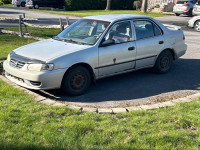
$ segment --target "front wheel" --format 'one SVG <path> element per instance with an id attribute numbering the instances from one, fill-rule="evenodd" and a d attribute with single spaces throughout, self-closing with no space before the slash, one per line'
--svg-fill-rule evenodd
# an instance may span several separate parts
<path id="1" fill-rule="evenodd" d="M 194 25 L 194 29 L 198 32 L 200 32 L 200 21 L 196 21 Z"/>
<path id="2" fill-rule="evenodd" d="M 154 68 L 156 72 L 161 74 L 166 73 L 170 71 L 173 60 L 173 56 L 171 52 L 167 50 L 166 50 L 162 52 L 161 53 L 158 57 L 156 62 Z"/>
<path id="3" fill-rule="evenodd" d="M 65 75 L 62 82 L 62 86 L 61 87 L 64 92 L 69 95 L 75 96 L 83 94 L 87 91 L 91 83 L 91 77 L 89 71 L 85 67 L 81 66 L 76 66 L 72 68 L 65 74 Z"/>

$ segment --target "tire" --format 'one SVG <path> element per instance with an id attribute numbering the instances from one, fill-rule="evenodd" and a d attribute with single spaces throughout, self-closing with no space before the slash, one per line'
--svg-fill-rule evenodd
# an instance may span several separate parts
<path id="1" fill-rule="evenodd" d="M 76 67 L 72 67 L 69 71 L 68 70 L 64 76 L 63 81 L 62 79 L 62 84 L 61 88 L 67 95 L 76 96 L 83 94 L 87 91 L 91 84 L 91 76 L 89 70 L 82 66 L 74 66 Z"/>
<path id="2" fill-rule="evenodd" d="M 20 7 L 20 5 L 17 5 L 17 7 Z"/>
<path id="3" fill-rule="evenodd" d="M 198 32 L 200 32 L 200 20 L 199 20 L 197 21 L 196 21 L 194 25 L 194 29 Z"/>
<path id="4" fill-rule="evenodd" d="M 23 2 L 21 3 L 21 7 L 25 7 L 25 4 L 27 3 Z"/>
<path id="5" fill-rule="evenodd" d="M 34 6 L 34 9 L 39 9 L 39 5 L 38 4 L 34 4 L 33 8 Z"/>
<path id="6" fill-rule="evenodd" d="M 173 60 L 173 56 L 171 52 L 168 50 L 166 50 L 162 52 L 161 53 L 158 57 L 155 64 L 154 69 L 156 72 L 161 74 L 169 72 L 171 68 Z"/>
<path id="7" fill-rule="evenodd" d="M 176 13 L 175 14 L 176 16 L 180 16 L 180 14 Z"/>

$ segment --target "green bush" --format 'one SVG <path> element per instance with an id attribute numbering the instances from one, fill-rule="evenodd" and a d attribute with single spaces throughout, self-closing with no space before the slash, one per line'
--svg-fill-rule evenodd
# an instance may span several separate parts
<path id="1" fill-rule="evenodd" d="M 86 0 L 88 1 L 84 0 L 65 0 L 66 11 L 67 10 L 102 10 L 106 8 L 107 0 Z M 111 8 L 112 10 L 127 9 L 133 9 L 133 4 L 134 0 L 112 0 L 111 3 Z"/>
<path id="2" fill-rule="evenodd" d="M 133 4 L 134 0 L 112 0 L 111 3 L 111 9 L 114 10 L 129 9 L 129 10 L 133 9 Z"/>
<path id="3" fill-rule="evenodd" d="M 0 0 L 0 3 L 7 4 L 11 4 L 12 0 Z"/>

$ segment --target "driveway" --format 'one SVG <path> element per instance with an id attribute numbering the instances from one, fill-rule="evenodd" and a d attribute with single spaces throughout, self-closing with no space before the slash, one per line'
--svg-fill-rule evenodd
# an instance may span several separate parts
<path id="1" fill-rule="evenodd" d="M 84 95 L 75 97 L 69 97 L 65 95 L 58 90 L 42 91 L 35 91 L 38 93 L 49 98 L 64 102 L 67 104 L 72 104 L 76 106 L 105 108 L 106 107 L 123 107 L 154 103 L 169 100 L 176 98 L 183 97 L 198 92 L 200 88 L 200 58 L 200 47 L 199 43 L 196 39 L 200 39 L 200 34 L 196 32 L 189 31 L 185 31 L 186 41 L 188 45 L 188 49 L 186 54 L 182 57 L 174 62 L 171 72 L 162 75 L 153 73 L 155 72 L 151 69 L 147 69 L 129 73 L 108 78 L 102 79 L 97 82 L 96 86 L 92 86 L 88 92 Z"/>

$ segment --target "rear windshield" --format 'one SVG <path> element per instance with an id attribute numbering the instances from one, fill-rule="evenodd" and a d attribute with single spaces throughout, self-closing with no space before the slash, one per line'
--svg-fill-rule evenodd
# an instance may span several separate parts
<path id="1" fill-rule="evenodd" d="M 177 1 L 176 5 L 177 4 L 185 4 L 189 1 Z"/>
<path id="2" fill-rule="evenodd" d="M 199 0 L 196 4 L 196 5 L 200 5 L 200 1 Z"/>

